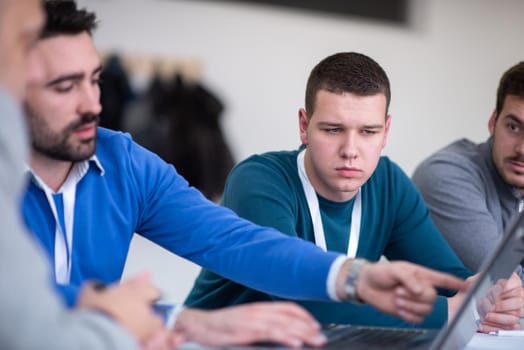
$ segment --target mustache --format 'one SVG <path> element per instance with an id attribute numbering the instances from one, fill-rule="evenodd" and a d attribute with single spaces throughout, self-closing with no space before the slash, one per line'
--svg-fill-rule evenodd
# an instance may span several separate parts
<path id="1" fill-rule="evenodd" d="M 505 158 L 509 161 L 520 162 L 524 162 L 524 155 L 518 155 L 516 156 Z"/>
<path id="2" fill-rule="evenodd" d="M 98 125 L 100 120 L 100 116 L 95 114 L 84 114 L 77 120 L 71 123 L 66 129 L 68 133 L 75 131 L 82 128 L 82 127 L 86 125 L 94 122 Z"/>

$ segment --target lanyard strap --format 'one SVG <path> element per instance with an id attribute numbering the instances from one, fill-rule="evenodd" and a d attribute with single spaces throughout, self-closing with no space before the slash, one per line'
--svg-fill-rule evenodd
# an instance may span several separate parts
<path id="1" fill-rule="evenodd" d="M 318 199 L 316 192 L 308 178 L 305 169 L 304 161 L 305 153 L 305 148 L 297 155 L 297 162 L 298 174 L 301 181 L 308 205 L 309 210 L 313 225 L 315 244 L 326 252 L 327 249 L 327 245 L 323 228 Z M 352 211 L 351 220 L 351 225 L 349 235 L 349 239 L 347 251 L 347 256 L 351 258 L 356 257 L 358 246 L 360 231 L 362 210 L 361 209 L 361 192 L 359 188 L 356 196 Z"/>

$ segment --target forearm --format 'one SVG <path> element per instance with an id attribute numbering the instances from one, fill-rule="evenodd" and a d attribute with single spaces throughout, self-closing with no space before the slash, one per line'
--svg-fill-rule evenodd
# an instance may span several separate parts
<path id="1" fill-rule="evenodd" d="M 302 301 L 298 303 L 306 308 L 321 324 L 354 324 L 385 327 L 414 328 L 439 328 L 447 322 L 447 303 L 445 297 L 440 297 L 433 303 L 433 311 L 425 317 L 421 323 L 417 324 L 410 323 L 405 321 L 400 318 L 386 314 L 367 304 L 363 304 L 330 302 L 316 302 Z"/>

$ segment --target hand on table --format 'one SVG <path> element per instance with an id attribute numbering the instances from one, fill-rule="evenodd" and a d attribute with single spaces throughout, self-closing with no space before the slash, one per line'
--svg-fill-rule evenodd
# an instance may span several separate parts
<path id="1" fill-rule="evenodd" d="M 501 279 L 494 285 L 490 289 L 485 298 L 477 302 L 477 309 L 481 318 L 481 324 L 478 331 L 486 333 L 500 329 L 507 330 L 516 330 L 521 329 L 520 318 L 524 316 L 524 291 L 521 280 L 516 273 L 513 273 L 509 279 Z"/>

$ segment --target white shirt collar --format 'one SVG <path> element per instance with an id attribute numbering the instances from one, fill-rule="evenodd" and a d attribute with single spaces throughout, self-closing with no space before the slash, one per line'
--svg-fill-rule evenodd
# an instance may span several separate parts
<path id="1" fill-rule="evenodd" d="M 27 171 L 31 176 L 35 184 L 42 189 L 47 192 L 54 193 L 61 193 L 66 183 L 74 182 L 76 185 L 84 177 L 89 169 L 91 161 L 96 167 L 98 169 L 101 176 L 105 175 L 105 170 L 95 153 L 94 155 L 90 157 L 90 158 L 80 162 L 75 162 L 68 176 L 60 188 L 56 192 L 50 189 L 43 181 L 33 170 L 28 164 L 27 167 Z"/>

